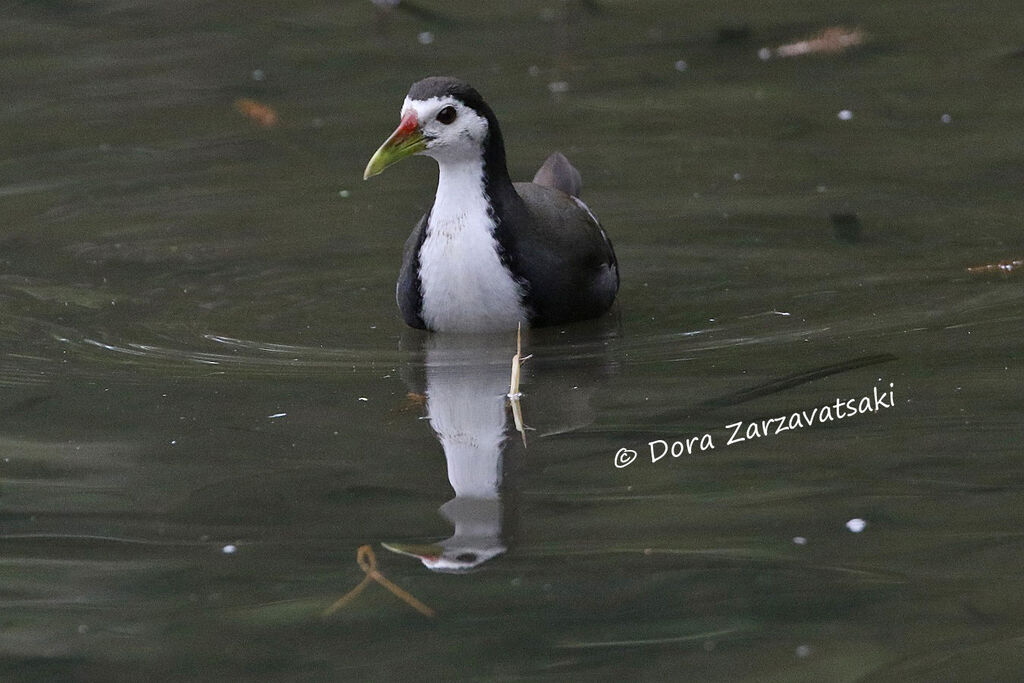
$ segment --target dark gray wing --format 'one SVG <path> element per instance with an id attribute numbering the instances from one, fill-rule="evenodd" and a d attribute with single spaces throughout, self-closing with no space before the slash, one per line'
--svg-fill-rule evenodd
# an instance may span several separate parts
<path id="1" fill-rule="evenodd" d="M 421 316 L 422 304 L 422 293 L 419 275 L 419 252 L 426 235 L 426 228 L 429 216 L 429 211 L 419 221 L 405 243 L 402 263 L 396 287 L 396 300 L 403 319 L 409 326 L 425 330 L 426 326 Z"/>
<path id="2" fill-rule="evenodd" d="M 520 221 L 514 230 L 509 230 L 516 261 L 510 265 L 514 273 L 526 282 L 528 303 L 533 312 L 533 325 L 544 325 L 597 317 L 611 306 L 619 286 L 618 264 L 611 243 L 594 216 L 582 201 L 559 190 L 532 183 L 515 183 L 515 189 L 523 201 L 528 220 Z"/>
<path id="3" fill-rule="evenodd" d="M 571 196 L 581 197 L 582 181 L 581 174 L 560 151 L 550 155 L 535 175 L 532 182 L 535 184 L 560 190 Z"/>

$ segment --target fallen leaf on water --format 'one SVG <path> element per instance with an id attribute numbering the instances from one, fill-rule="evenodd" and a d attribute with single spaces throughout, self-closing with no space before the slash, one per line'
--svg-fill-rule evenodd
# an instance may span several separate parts
<path id="1" fill-rule="evenodd" d="M 406 401 L 405 409 L 422 407 L 426 406 L 427 398 L 425 394 L 413 392 L 408 392 L 405 397 Z"/>
<path id="2" fill-rule="evenodd" d="M 234 106 L 237 111 L 261 127 L 269 128 L 275 126 L 278 122 L 278 116 L 276 112 L 273 108 L 251 99 L 245 98 L 240 98 L 235 101 Z"/>
<path id="3" fill-rule="evenodd" d="M 791 57 L 812 54 L 837 53 L 864 43 L 866 38 L 865 33 L 858 28 L 829 27 L 811 37 L 797 42 L 781 45 L 775 48 L 763 48 L 759 53 L 762 59 L 768 59 L 772 57 Z"/>

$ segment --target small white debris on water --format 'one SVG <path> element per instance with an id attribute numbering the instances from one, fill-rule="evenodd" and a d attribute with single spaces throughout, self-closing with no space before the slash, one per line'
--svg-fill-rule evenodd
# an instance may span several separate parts
<path id="1" fill-rule="evenodd" d="M 854 533 L 860 533 L 865 529 L 867 524 L 866 521 L 860 518 L 854 518 L 849 520 L 846 524 L 846 528 L 850 531 Z"/>
<path id="2" fill-rule="evenodd" d="M 804 658 L 808 657 L 811 653 L 811 648 L 806 645 L 799 645 L 795 650 L 795 655 L 799 658 Z"/>
<path id="3" fill-rule="evenodd" d="M 808 540 L 804 537 L 800 536 L 797 536 L 792 539 L 793 543 L 797 545 L 806 545 Z"/>
<path id="4" fill-rule="evenodd" d="M 564 93 L 569 90 L 569 86 L 568 82 L 564 81 L 555 81 L 549 83 L 548 86 L 549 91 L 554 94 Z"/>
<path id="5" fill-rule="evenodd" d="M 771 48 L 765 47 L 758 50 L 758 56 L 760 60 L 765 61 L 770 60 L 772 56 L 772 52 Z"/>
<path id="6" fill-rule="evenodd" d="M 369 400 L 368 397 L 359 397 L 358 400 L 363 402 L 367 402 Z"/>
<path id="7" fill-rule="evenodd" d="M 742 174 L 738 172 L 735 172 L 732 177 L 734 181 L 738 181 L 742 179 Z"/>
<path id="8" fill-rule="evenodd" d="M 349 198 L 351 195 L 350 191 L 346 189 L 343 189 L 338 192 L 339 197 L 344 198 Z"/>
<path id="9" fill-rule="evenodd" d="M 952 122 L 952 118 L 950 114 L 946 113 L 940 117 L 941 122 L 945 124 L 948 124 Z"/>
<path id="10" fill-rule="evenodd" d="M 264 81 L 266 76 L 264 71 L 261 69 L 253 69 L 250 75 L 252 80 L 257 81 Z"/>
<path id="11" fill-rule="evenodd" d="M 277 413 L 266 416 L 270 419 L 277 419 L 283 417 L 284 417 L 288 414 L 284 412 L 280 412 L 282 413 Z"/>
<path id="12" fill-rule="evenodd" d="M 838 118 L 843 121 L 850 121 L 853 117 L 853 112 L 848 109 L 844 109 L 839 111 L 837 115 Z"/>
<path id="13" fill-rule="evenodd" d="M 434 34 L 428 31 L 424 31 L 419 33 L 417 37 L 418 42 L 423 45 L 428 45 L 434 42 Z"/>
<path id="14" fill-rule="evenodd" d="M 688 63 L 684 60 L 677 60 L 674 65 L 675 69 L 680 72 L 685 72 L 688 68 Z"/>
<path id="15" fill-rule="evenodd" d="M 233 544 L 229 544 L 222 547 L 222 553 L 227 554 L 233 554 L 237 551 L 237 547 Z"/>

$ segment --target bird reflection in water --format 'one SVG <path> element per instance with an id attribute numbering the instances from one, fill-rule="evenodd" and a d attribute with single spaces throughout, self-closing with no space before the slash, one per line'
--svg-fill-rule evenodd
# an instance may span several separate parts
<path id="1" fill-rule="evenodd" d="M 526 474 L 526 458 L 549 465 L 573 452 L 570 448 L 552 448 L 554 442 L 592 423 L 596 415 L 590 401 L 616 369 L 615 357 L 608 354 L 608 341 L 618 335 L 617 321 L 609 318 L 575 324 L 564 329 L 524 330 L 523 347 L 518 350 L 515 334 L 423 334 L 411 332 L 424 351 L 423 377 L 407 378 L 415 389 L 425 389 L 427 419 L 445 454 L 448 477 L 455 496 L 439 508 L 439 513 L 455 528 L 451 537 L 433 544 L 384 543 L 389 550 L 419 558 L 426 567 L 437 572 L 457 573 L 471 571 L 509 551 L 514 545 L 518 523 L 519 479 Z M 536 354 L 525 367 L 529 369 L 528 379 L 524 379 L 522 405 L 530 447 L 528 452 L 520 439 L 509 410 L 510 362 L 515 352 Z"/>
<path id="2" fill-rule="evenodd" d="M 456 496 L 440 507 L 439 513 L 454 526 L 454 535 L 435 544 L 425 545 L 384 543 L 389 550 L 419 558 L 425 566 L 434 571 L 454 573 L 469 571 L 507 551 L 506 502 L 503 498 L 504 453 L 508 434 L 507 400 L 510 350 L 508 335 L 439 335 L 430 335 L 425 343 L 426 415 L 445 455 L 449 480 Z"/>

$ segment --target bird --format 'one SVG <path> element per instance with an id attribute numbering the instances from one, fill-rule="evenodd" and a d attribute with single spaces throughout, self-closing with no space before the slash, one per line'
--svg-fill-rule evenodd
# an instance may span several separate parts
<path id="1" fill-rule="evenodd" d="M 516 329 L 518 325 L 540 327 L 599 317 L 611 307 L 619 288 L 619 269 L 612 243 L 587 205 L 580 199 L 581 175 L 560 151 L 549 156 L 531 181 L 512 183 L 507 168 L 504 142 L 496 115 L 475 88 L 458 78 L 433 76 L 414 82 L 402 104 L 399 126 L 373 154 L 365 169 L 364 180 L 381 173 L 385 168 L 410 155 L 426 155 L 438 163 L 438 183 L 433 203 L 406 240 L 395 295 L 404 322 L 412 327 L 438 332 L 497 332 Z"/>

